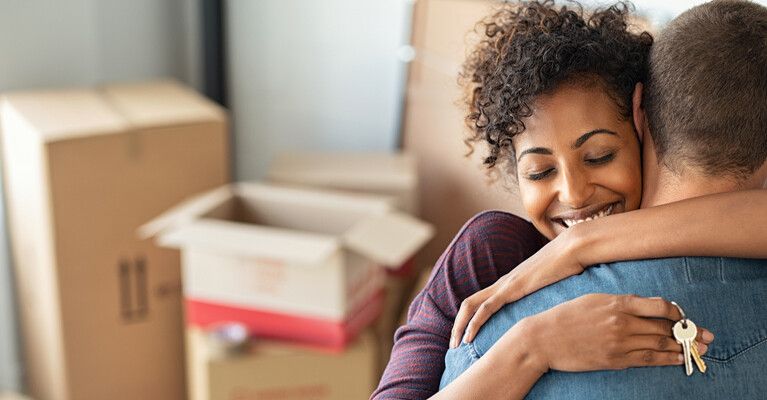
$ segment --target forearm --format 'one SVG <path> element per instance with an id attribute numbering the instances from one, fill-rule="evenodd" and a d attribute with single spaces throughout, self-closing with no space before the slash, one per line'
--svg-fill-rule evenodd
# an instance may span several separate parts
<path id="1" fill-rule="evenodd" d="M 615 215 L 577 225 L 567 230 L 560 239 L 573 241 L 568 248 L 582 265 L 625 260 L 685 256 L 709 256 L 755 258 L 767 258 L 767 190 L 749 190 L 705 196 Z"/>
<path id="2" fill-rule="evenodd" d="M 430 398 L 435 400 L 444 399 L 476 399 L 480 400 L 495 399 L 523 399 L 535 384 L 546 371 L 545 364 L 535 350 L 533 322 L 529 319 L 525 319 L 516 324 L 508 331 L 476 362 L 442 390 Z"/>

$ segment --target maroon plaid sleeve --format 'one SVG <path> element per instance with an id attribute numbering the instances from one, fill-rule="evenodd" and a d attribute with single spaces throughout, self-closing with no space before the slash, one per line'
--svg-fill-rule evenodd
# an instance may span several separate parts
<path id="1" fill-rule="evenodd" d="M 498 211 L 489 211 L 478 214 L 466 223 L 439 259 L 425 287 L 414 300 L 409 309 L 407 323 L 395 332 L 395 341 L 390 360 L 377 389 L 371 396 L 371 400 L 390 399 L 425 399 L 437 392 L 444 367 L 444 358 L 447 351 L 452 325 L 461 302 L 470 295 L 494 282 L 543 246 L 546 240 L 530 223 L 509 213 Z"/>

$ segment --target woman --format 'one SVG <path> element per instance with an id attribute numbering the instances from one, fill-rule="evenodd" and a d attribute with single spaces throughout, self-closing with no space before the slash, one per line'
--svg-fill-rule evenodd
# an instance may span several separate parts
<path id="1" fill-rule="evenodd" d="M 630 34 L 625 26 L 626 6 L 616 7 L 594 14 L 587 24 L 580 13 L 554 7 L 550 2 L 504 8 L 485 23 L 487 38 L 479 45 L 465 66 L 473 85 L 469 121 L 474 141 L 486 141 L 491 147 L 490 165 L 507 160 L 513 174 L 517 175 L 524 204 L 535 225 L 548 239 L 601 224 L 612 233 L 609 221 L 631 213 L 604 219 L 600 217 L 638 208 L 641 195 L 639 146 L 631 124 L 631 98 L 635 85 L 646 77 L 646 59 L 652 40 L 647 34 Z M 491 212 L 478 215 L 465 226 L 440 259 L 426 288 L 411 305 L 408 324 L 398 330 L 392 358 L 374 398 L 425 398 L 435 393 L 441 372 L 452 320 L 463 297 L 492 283 L 541 247 L 546 241 L 529 224 L 507 213 Z M 632 366 L 681 364 L 678 346 L 669 346 L 671 321 L 680 318 L 673 307 L 662 299 L 623 298 L 616 302 L 616 296 L 589 296 L 575 300 L 577 307 L 591 312 L 566 313 L 570 319 L 562 331 L 562 338 L 577 338 L 578 346 L 563 346 L 557 356 L 572 370 L 612 369 Z M 665 245 L 646 249 L 639 243 L 622 243 L 620 237 L 608 236 L 594 255 L 611 254 L 609 249 L 623 249 L 617 258 L 630 258 L 704 253 L 698 238 L 685 242 L 685 233 L 699 233 L 694 219 L 686 226 L 678 226 L 672 237 L 668 232 L 654 232 Z M 558 272 L 538 276 L 543 257 L 558 253 L 550 248 L 554 241 L 508 276 L 517 278 L 504 278 L 516 297 L 559 279 Z M 522 396 L 532 385 L 540 371 L 525 368 L 527 360 L 497 357 L 497 373 L 516 383 L 514 389 Z M 631 231 L 650 231 L 659 218 L 655 213 L 631 219 Z M 720 201 L 692 200 L 684 208 L 717 212 L 729 198 Z M 461 390 L 470 389 L 465 382 L 455 382 L 436 395 L 460 397 Z M 599 324 L 618 314 L 628 318 L 632 323 L 618 330 L 608 324 Z M 710 254 L 754 256 L 728 244 Z M 583 265 L 615 260 L 609 258 L 571 261 L 574 273 Z M 636 334 L 650 335 L 648 344 L 624 339 Z M 714 336 L 701 328 L 698 340 L 709 344 Z M 523 326 L 515 331 L 515 343 L 526 343 Z M 598 221 L 567 228 L 581 220 L 597 217 Z M 613 338 L 612 346 L 606 346 L 605 338 Z M 552 200 L 552 193 L 559 193 L 557 200 Z M 546 186 L 549 180 L 560 182 Z M 560 178 L 549 179 L 556 172 Z"/>

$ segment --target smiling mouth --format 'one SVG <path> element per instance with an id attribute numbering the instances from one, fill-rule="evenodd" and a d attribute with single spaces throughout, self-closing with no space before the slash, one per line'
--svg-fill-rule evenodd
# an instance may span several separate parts
<path id="1" fill-rule="evenodd" d="M 602 217 L 607 216 L 612 214 L 614 207 L 616 203 L 614 203 L 590 216 L 583 219 L 558 219 L 559 223 L 566 228 L 568 228 L 583 222 L 595 220 Z"/>

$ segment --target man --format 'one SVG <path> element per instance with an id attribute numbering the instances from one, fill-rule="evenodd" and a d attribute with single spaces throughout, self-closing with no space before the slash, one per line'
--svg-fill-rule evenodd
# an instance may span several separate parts
<path id="1" fill-rule="evenodd" d="M 767 184 L 767 9 L 755 4 L 738 1 L 716 1 L 689 10 L 670 23 L 661 34 L 652 50 L 650 76 L 645 89 L 639 87 L 634 106 L 634 117 L 638 129 L 642 131 L 645 171 L 642 207 L 649 207 L 697 196 L 741 189 L 764 189 Z M 762 398 L 767 376 L 760 367 L 767 354 L 767 260 L 753 260 L 697 257 L 623 262 L 589 268 L 583 273 L 547 287 L 503 308 L 486 323 L 473 342 L 448 352 L 443 387 L 480 358 L 516 323 L 526 318 L 590 293 L 634 294 L 647 297 L 660 296 L 680 303 L 691 320 L 715 333 L 716 340 L 704 357 L 708 367 L 707 372 L 686 376 L 682 367 L 662 367 L 580 373 L 546 372 L 528 394 L 534 398 L 678 398 L 694 396 L 708 398 Z"/>

